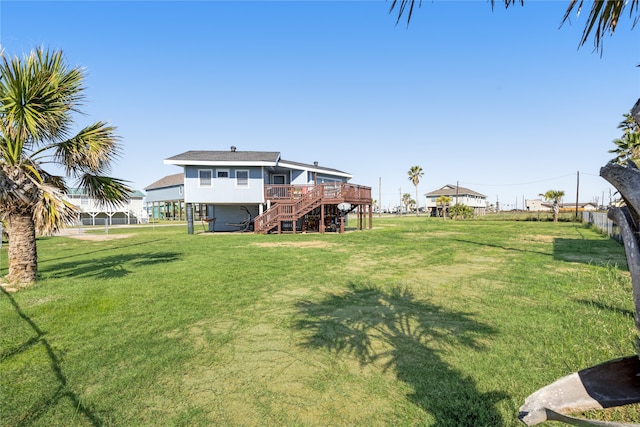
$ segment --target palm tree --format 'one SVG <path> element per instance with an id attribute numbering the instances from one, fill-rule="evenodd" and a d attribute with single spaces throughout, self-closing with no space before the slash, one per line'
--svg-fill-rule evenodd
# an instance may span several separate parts
<path id="1" fill-rule="evenodd" d="M 630 161 L 631 161 L 637 164 L 640 162 L 640 128 L 631 114 L 624 114 L 625 119 L 618 125 L 618 129 L 622 129 L 623 133 L 622 137 L 614 140 L 613 142 L 617 148 L 609 151 L 609 152 L 614 154 L 617 156 L 611 161 L 625 166 Z"/>
<path id="2" fill-rule="evenodd" d="M 592 2 L 591 10 L 587 19 L 579 45 L 584 45 L 593 31 L 594 45 L 594 49 L 602 51 L 603 40 L 601 39 L 608 33 L 613 34 L 620 19 L 627 8 L 629 12 L 629 17 L 634 24 L 640 19 L 640 0 L 631 0 L 627 1 L 619 0 L 598 0 Z M 407 21 L 407 26 L 410 22 L 415 5 L 421 6 L 423 0 L 393 0 L 390 9 L 390 13 L 398 6 L 398 15 L 396 23 L 398 23 L 406 11 Z M 566 11 L 562 20 L 562 25 L 570 19 L 572 11 L 579 15 L 586 0 L 570 0 Z M 507 8 L 511 5 L 517 3 L 524 5 L 524 0 L 503 0 Z M 495 0 L 490 0 L 492 9 L 495 5 Z"/>
<path id="3" fill-rule="evenodd" d="M 102 122 L 93 123 L 72 136 L 73 114 L 81 112 L 78 108 L 84 98 L 84 72 L 80 67 L 68 68 L 61 51 L 52 52 L 39 48 L 21 58 L 8 56 L 0 51 L 0 211 L 8 223 L 9 235 L 9 269 L 7 280 L 14 283 L 31 284 L 37 279 L 37 266 L 36 232 L 50 234 L 74 218 L 75 207 L 62 199 L 67 190 L 65 178 L 72 179 L 92 197 L 107 205 L 122 203 L 128 199 L 131 190 L 121 180 L 106 176 L 111 162 L 119 153 L 119 143 L 114 128 Z M 64 170 L 65 176 L 57 176 L 43 169 L 47 164 L 56 164 Z"/>
<path id="4" fill-rule="evenodd" d="M 418 208 L 419 202 L 418 204 L 419 199 L 418 194 L 418 186 L 420 178 L 424 175 L 424 173 L 421 167 L 416 165 L 417 166 L 412 166 L 408 172 L 409 178 L 412 182 L 415 187 L 416 193 L 416 215 L 419 216 Z"/>
<path id="5" fill-rule="evenodd" d="M 437 197 L 436 200 L 436 208 L 438 205 L 442 206 L 442 215 L 443 221 L 446 217 L 446 206 L 448 206 L 451 201 L 451 197 L 444 195 Z"/>
<path id="6" fill-rule="evenodd" d="M 415 202 L 411 197 L 410 193 L 404 193 L 402 196 L 402 203 L 404 204 L 405 208 L 405 209 L 408 213 L 408 207 Z"/>
<path id="7" fill-rule="evenodd" d="M 545 200 L 549 201 L 553 203 L 553 221 L 556 222 L 558 221 L 559 211 L 559 205 L 562 199 L 565 194 L 565 192 L 561 190 L 547 190 L 549 191 L 539 195 L 545 198 Z"/>

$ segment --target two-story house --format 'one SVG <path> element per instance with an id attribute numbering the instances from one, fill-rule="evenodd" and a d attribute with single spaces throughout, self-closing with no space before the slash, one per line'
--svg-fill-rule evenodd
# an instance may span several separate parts
<path id="1" fill-rule="evenodd" d="M 438 189 L 425 194 L 426 198 L 426 210 L 433 216 L 441 216 L 443 207 L 437 203 L 438 197 L 445 196 L 451 199 L 448 205 L 465 205 L 474 209 L 474 215 L 482 215 L 486 214 L 487 208 L 487 196 L 467 188 L 456 185 L 446 185 Z"/>
<path id="2" fill-rule="evenodd" d="M 146 210 L 144 207 L 144 194 L 137 190 L 131 191 L 129 202 L 113 205 L 105 205 L 93 198 L 85 191 L 79 188 L 69 188 L 64 196 L 64 199 L 78 208 L 78 219 L 82 225 L 100 225 L 131 224 L 145 223 L 148 219 Z"/>
<path id="3" fill-rule="evenodd" d="M 164 163 L 182 167 L 184 175 L 184 200 L 189 233 L 194 233 L 194 208 L 202 209 L 200 219 L 207 222 L 209 231 L 253 231 L 261 233 L 289 231 L 293 232 L 339 230 L 343 229 L 345 215 L 350 212 L 357 213 L 358 227 L 363 228 L 365 214 L 369 216 L 369 229 L 372 221 L 372 209 L 371 188 L 348 183 L 351 175 L 345 172 L 321 166 L 283 160 L 279 152 L 237 151 L 235 146 L 227 151 L 190 151 L 165 159 Z"/>
<path id="4" fill-rule="evenodd" d="M 185 221 L 184 190 L 184 173 L 178 173 L 170 175 L 164 177 L 144 188 L 147 193 L 146 198 L 147 211 L 150 218 L 155 219 L 168 219 Z M 201 219 L 199 215 L 197 219 Z"/>

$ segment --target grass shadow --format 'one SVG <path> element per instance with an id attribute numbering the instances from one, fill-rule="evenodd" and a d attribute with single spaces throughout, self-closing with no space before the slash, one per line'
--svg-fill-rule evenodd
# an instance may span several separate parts
<path id="1" fill-rule="evenodd" d="M 106 247 L 90 251 L 79 253 L 75 255 L 67 255 L 67 254 L 55 258 L 51 258 L 39 260 L 39 264 L 60 260 L 60 259 L 67 260 L 71 258 L 78 257 L 84 257 L 84 256 L 101 252 L 110 251 L 116 249 L 121 249 L 128 248 L 136 246 L 149 246 L 160 241 L 164 241 L 167 239 L 156 239 L 148 241 L 133 243 L 129 243 L 117 246 L 117 248 L 111 247 Z M 38 240 L 45 239 L 54 239 L 57 237 L 38 237 Z"/>
<path id="2" fill-rule="evenodd" d="M 547 256 L 549 256 L 549 254 L 545 252 L 541 251 L 534 251 L 536 250 L 518 248 L 484 242 L 480 242 L 462 239 L 456 238 L 451 238 L 450 240 L 468 244 L 499 249 L 507 251 L 511 251 L 528 253 L 532 253 Z"/>
<path id="3" fill-rule="evenodd" d="M 580 299 L 575 299 L 574 301 L 582 305 L 589 307 L 594 307 L 604 311 L 608 311 L 612 313 L 619 314 L 631 320 L 635 319 L 635 311 L 623 308 L 617 307 L 592 300 Z"/>
<path id="4" fill-rule="evenodd" d="M 619 270 L 626 271 L 628 269 L 623 248 L 621 245 L 619 254 L 612 254 L 611 245 L 611 240 L 607 239 L 598 240 L 588 239 L 578 239 L 556 238 L 553 241 L 553 253 L 554 259 L 569 262 L 574 262 L 604 266 L 615 265 Z"/>
<path id="5" fill-rule="evenodd" d="M 13 349 L 5 351 L 0 354 L 0 362 L 23 352 L 37 345 L 42 345 L 45 350 L 58 385 L 57 387 L 46 400 L 37 402 L 26 410 L 25 415 L 14 425 L 17 427 L 31 425 L 35 422 L 40 419 L 51 409 L 65 399 L 68 399 L 76 412 L 82 414 L 91 425 L 97 427 L 104 425 L 103 421 L 89 408 L 83 404 L 78 395 L 72 390 L 62 369 L 60 361 L 49 342 L 45 337 L 45 333 L 21 308 L 9 292 L 0 286 L 0 290 L 9 301 L 16 313 L 29 327 L 36 334 L 25 342 Z"/>
<path id="6" fill-rule="evenodd" d="M 131 273 L 135 268 L 176 261 L 180 259 L 180 254 L 176 252 L 157 252 L 155 253 L 143 252 L 135 253 L 97 257 L 91 260 L 76 261 L 72 261 L 60 263 L 54 263 L 40 268 L 40 275 L 46 275 L 50 278 L 62 278 L 66 277 L 104 279 L 118 278 L 123 277 Z"/>
<path id="7" fill-rule="evenodd" d="M 381 365 L 383 370 L 393 369 L 398 379 L 411 386 L 413 392 L 408 397 L 415 404 L 434 416 L 436 426 L 494 426 L 505 424 L 494 404 L 508 396 L 502 392 L 480 392 L 474 380 L 446 362 L 444 356 L 459 346 L 482 351 L 480 339 L 497 333 L 494 329 L 473 319 L 468 313 L 447 311 L 436 305 L 416 300 L 409 291 L 398 289 L 388 292 L 371 287 L 362 287 L 351 285 L 349 291 L 339 295 L 328 295 L 320 302 L 302 302 L 297 305 L 303 317 L 297 324 L 297 328 L 311 333 L 303 345 L 312 348 L 321 348 L 337 353 L 347 353 L 356 357 L 362 365 Z M 387 350 L 379 350 L 381 341 Z"/>

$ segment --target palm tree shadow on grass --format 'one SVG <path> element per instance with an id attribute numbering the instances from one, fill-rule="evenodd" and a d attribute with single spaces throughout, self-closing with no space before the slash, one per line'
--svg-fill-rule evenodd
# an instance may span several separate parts
<path id="1" fill-rule="evenodd" d="M 336 353 L 345 353 L 355 356 L 362 365 L 380 364 L 384 370 L 394 369 L 398 379 L 411 386 L 414 392 L 408 396 L 411 401 L 433 415 L 436 426 L 498 426 L 504 423 L 494 404 L 508 396 L 501 392 L 482 393 L 478 390 L 474 380 L 446 363 L 442 355 L 460 345 L 482 352 L 479 339 L 497 333 L 494 329 L 472 319 L 467 313 L 447 311 L 438 306 L 417 299 L 407 290 L 396 289 L 388 292 L 371 287 L 360 287 L 352 284 L 346 294 L 330 295 L 320 302 L 301 302 L 298 306 L 304 318 L 298 322 L 297 327 L 311 333 L 303 345 L 312 348 L 323 348 Z M 381 351 L 374 350 L 376 341 L 382 341 L 387 350 Z"/>
<path id="2" fill-rule="evenodd" d="M 104 423 L 92 409 L 84 404 L 81 398 L 72 390 L 62 369 L 60 361 L 49 342 L 45 337 L 46 333 L 27 315 L 24 312 L 12 296 L 4 288 L 0 287 L 0 291 L 6 296 L 17 314 L 22 320 L 26 322 L 35 335 L 20 345 L 13 349 L 0 353 L 0 362 L 13 356 L 28 350 L 34 346 L 39 345 L 43 346 L 49 359 L 51 368 L 56 378 L 58 385 L 56 389 L 52 390 L 48 398 L 34 403 L 32 407 L 25 411 L 24 415 L 14 426 L 25 426 L 30 425 L 46 416 L 48 411 L 66 401 L 71 405 L 75 412 L 83 415 L 90 425 L 95 426 L 102 426 Z"/>
<path id="3" fill-rule="evenodd" d="M 72 261 L 60 263 L 54 263 L 45 266 L 40 270 L 40 274 L 49 278 L 76 277 L 100 279 L 106 279 L 123 277 L 131 273 L 134 268 L 164 263 L 174 261 L 179 259 L 182 254 L 174 252 L 163 252 L 157 253 L 141 252 L 118 255 L 112 255 L 96 257 L 90 260 L 80 261 Z"/>

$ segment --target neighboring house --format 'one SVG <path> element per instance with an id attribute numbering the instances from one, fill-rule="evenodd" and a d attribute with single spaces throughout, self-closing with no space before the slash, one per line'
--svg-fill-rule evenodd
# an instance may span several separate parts
<path id="1" fill-rule="evenodd" d="M 66 200 L 77 207 L 79 211 L 79 220 L 82 225 L 105 225 L 146 223 L 148 220 L 147 212 L 144 206 L 144 199 L 145 195 L 141 192 L 136 190 L 132 191 L 129 202 L 112 206 L 105 206 L 89 196 L 84 190 L 77 188 L 69 188 L 64 198 Z"/>
<path id="2" fill-rule="evenodd" d="M 473 208 L 474 214 L 478 216 L 486 214 L 487 210 L 487 196 L 484 195 L 467 188 L 454 185 L 446 185 L 438 189 L 425 194 L 426 198 L 426 211 L 431 213 L 431 216 L 441 216 L 441 212 L 442 206 L 436 204 L 436 200 L 442 196 L 448 196 L 451 200 L 449 205 L 454 205 L 458 204 L 467 206 Z"/>
<path id="3" fill-rule="evenodd" d="M 184 197 L 184 173 L 177 173 L 179 174 L 168 175 L 144 188 L 146 195 L 146 204 L 149 217 L 155 219 L 164 219 L 185 220 L 186 216 L 185 212 Z"/>
<path id="4" fill-rule="evenodd" d="M 545 201 L 541 199 L 533 199 L 531 200 L 526 200 L 525 202 L 526 210 L 534 212 L 553 212 L 553 203 Z M 579 211 L 594 211 L 598 210 L 597 203 L 593 202 L 579 202 L 577 205 Z M 560 203 L 559 206 L 561 212 L 575 212 L 576 208 L 576 203 Z"/>
<path id="5" fill-rule="evenodd" d="M 190 151 L 165 159 L 164 163 L 182 167 L 184 175 L 184 200 L 189 233 L 193 233 L 194 221 L 199 219 L 208 224 L 209 231 L 245 231 L 252 230 L 259 233 L 290 231 L 313 231 L 340 230 L 346 213 L 353 212 L 358 214 L 358 227 L 362 228 L 365 213 L 369 215 L 369 229 L 372 221 L 372 209 L 371 188 L 349 184 L 350 174 L 334 169 L 321 166 L 283 160 L 278 152 L 237 151 L 234 146 L 228 151 Z"/>
<path id="6" fill-rule="evenodd" d="M 530 199 L 532 200 L 527 199 L 525 202 L 525 207 L 527 211 L 540 212 L 553 211 L 553 203 L 548 203 L 541 199 Z"/>

